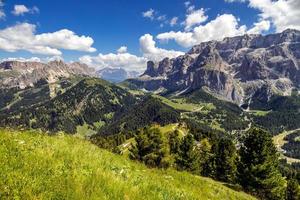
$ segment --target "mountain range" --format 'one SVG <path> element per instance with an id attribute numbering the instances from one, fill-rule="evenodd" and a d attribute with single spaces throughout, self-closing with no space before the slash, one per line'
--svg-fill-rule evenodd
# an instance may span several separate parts
<path id="1" fill-rule="evenodd" d="M 179 95 L 191 92 L 201 88 L 220 98 L 234 102 L 245 107 L 255 108 L 255 102 L 258 100 L 266 103 L 275 95 L 289 96 L 293 92 L 298 91 L 300 86 L 300 31 L 288 29 L 280 33 L 265 35 L 253 34 L 226 38 L 221 41 L 214 41 L 204 42 L 191 48 L 186 54 L 172 59 L 166 58 L 158 62 L 148 61 L 146 70 L 143 75 L 135 79 L 127 80 L 137 88 L 158 93 L 163 95 L 166 94 Z"/>
<path id="2" fill-rule="evenodd" d="M 172 59 L 166 58 L 159 62 L 148 61 L 146 71 L 140 76 L 136 78 L 131 78 L 116 85 L 97 78 L 100 76 L 112 82 L 118 82 L 126 77 L 135 76 L 135 73 L 131 74 L 122 69 L 105 68 L 99 72 L 82 63 L 65 63 L 61 61 L 53 61 L 48 63 L 8 61 L 0 64 L 0 93 L 3 98 L 0 101 L 1 125 L 7 124 L 56 131 L 61 130 L 75 134 L 77 127 L 87 124 L 97 133 L 106 135 L 132 131 L 152 123 L 166 124 L 189 120 L 195 121 L 205 128 L 217 130 L 222 132 L 229 131 L 243 130 L 254 124 L 266 128 L 274 134 L 284 130 L 289 130 L 298 128 L 297 120 L 300 120 L 300 100 L 298 92 L 300 85 L 300 73 L 299 69 L 300 59 L 300 32 L 289 29 L 280 33 L 268 35 L 246 35 L 229 38 L 219 41 L 213 41 L 205 42 L 195 46 L 184 55 Z M 160 94 L 156 97 L 153 93 Z"/>
<path id="3" fill-rule="evenodd" d="M 64 77 L 67 78 L 73 76 L 79 75 L 84 76 L 96 76 L 94 69 L 89 67 L 86 65 L 78 62 L 68 63 L 61 61 L 55 60 L 57 61 L 52 61 L 48 63 L 36 62 L 7 61 L 0 63 L 0 88 L 10 88 L 17 87 L 22 88 L 31 87 L 40 80 L 44 80 L 49 83 L 53 83 Z"/>

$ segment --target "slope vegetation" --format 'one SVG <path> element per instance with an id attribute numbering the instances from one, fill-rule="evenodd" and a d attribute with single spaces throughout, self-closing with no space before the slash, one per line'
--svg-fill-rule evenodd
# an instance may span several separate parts
<path id="1" fill-rule="evenodd" d="M 0 123 L 6 126 L 23 126 L 31 128 L 41 128 L 45 130 L 53 131 L 53 132 L 61 130 L 70 133 L 75 133 L 77 125 L 82 125 L 86 123 L 92 125 L 98 122 L 108 123 L 116 113 L 124 111 L 130 105 L 135 104 L 135 98 L 128 92 L 121 88 L 100 79 L 94 78 L 86 78 L 56 97 L 40 105 L 38 104 L 23 111 L 21 105 L 15 112 L 7 114 L 6 112 L 0 113 Z"/>
<path id="2" fill-rule="evenodd" d="M 171 170 L 167 170 L 149 169 L 140 164 L 128 160 L 121 156 L 116 155 L 100 149 L 86 141 L 74 137 L 61 134 L 56 136 L 51 136 L 31 131 L 23 132 L 0 129 L 0 198 L 5 199 L 118 199 L 217 199 L 238 199 L 240 200 L 245 199 L 249 200 L 254 198 L 244 193 L 235 191 L 224 186 L 220 183 L 207 178 L 196 176 L 183 172 L 178 172 Z"/>

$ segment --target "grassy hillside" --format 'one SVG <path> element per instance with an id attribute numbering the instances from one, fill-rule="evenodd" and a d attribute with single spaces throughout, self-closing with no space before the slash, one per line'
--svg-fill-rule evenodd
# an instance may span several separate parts
<path id="1" fill-rule="evenodd" d="M 220 183 L 207 178 L 198 177 L 184 172 L 178 172 L 171 170 L 167 170 L 149 169 L 140 164 L 128 160 L 123 157 L 116 155 L 100 149 L 90 143 L 71 136 L 61 135 L 51 137 L 37 132 L 20 132 L 1 129 L 0 134 L 0 199 L 203 199 L 245 199 L 249 200 L 254 198 L 244 193 L 235 191 L 224 186 Z"/>

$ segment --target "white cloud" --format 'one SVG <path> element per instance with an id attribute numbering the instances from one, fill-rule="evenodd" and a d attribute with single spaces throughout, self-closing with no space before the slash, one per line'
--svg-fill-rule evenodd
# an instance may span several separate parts
<path id="1" fill-rule="evenodd" d="M 53 57 L 48 57 L 45 59 L 43 59 L 47 62 L 56 61 L 64 61 L 63 57 L 61 56 L 51 56 Z"/>
<path id="2" fill-rule="evenodd" d="M 91 52 L 95 52 L 96 50 L 95 48 L 91 47 L 94 41 L 91 37 L 83 36 L 79 36 L 77 35 L 73 32 L 67 29 L 63 29 L 52 33 L 44 33 L 39 35 L 35 35 L 36 43 L 41 44 L 49 46 L 60 49 L 76 50 L 81 51 Z"/>
<path id="3" fill-rule="evenodd" d="M 195 6 L 193 5 L 192 5 L 188 7 L 186 11 L 188 12 L 186 13 L 190 13 L 194 11 L 195 10 Z"/>
<path id="4" fill-rule="evenodd" d="M 41 62 L 41 59 L 37 57 L 26 58 L 20 57 L 16 58 L 10 57 L 9 58 L 5 58 L 0 60 L 0 62 L 11 61 L 27 62 Z"/>
<path id="5" fill-rule="evenodd" d="M 32 8 L 28 8 L 24 5 L 14 5 L 14 11 L 13 9 L 12 14 L 16 15 L 17 16 L 24 15 L 26 13 L 38 13 L 39 11 L 39 9 L 35 6 Z"/>
<path id="6" fill-rule="evenodd" d="M 263 21 L 260 21 L 256 23 L 254 23 L 254 27 L 247 31 L 248 34 L 259 34 L 265 31 L 268 31 L 270 28 L 270 21 L 266 20 L 261 20 Z"/>
<path id="7" fill-rule="evenodd" d="M 166 57 L 173 58 L 184 54 L 184 52 L 171 50 L 168 50 L 156 47 L 156 43 L 153 39 L 153 36 L 149 34 L 144 34 L 146 35 L 141 36 L 139 40 L 140 44 L 141 51 L 143 52 L 143 56 L 151 60 L 158 61 Z"/>
<path id="8" fill-rule="evenodd" d="M 184 47 L 190 47 L 199 43 L 212 40 L 220 40 L 226 37 L 230 37 L 243 34 L 246 32 L 246 26 L 239 26 L 238 21 L 233 15 L 229 14 L 224 14 L 219 16 L 213 20 L 203 25 L 198 26 L 193 29 L 193 31 L 187 32 L 180 32 L 182 31 L 175 32 L 173 31 L 159 34 L 157 37 L 158 39 L 163 41 L 174 40 L 180 45 Z"/>
<path id="9" fill-rule="evenodd" d="M 107 67 L 114 68 L 123 68 L 130 71 L 134 70 L 135 71 L 139 71 L 139 72 L 144 70 L 146 66 L 146 58 L 133 55 L 129 53 L 121 53 L 113 54 L 115 53 L 103 54 L 101 53 L 96 56 L 92 56 L 86 55 L 79 58 L 79 61 L 88 65 L 91 66 L 95 67 L 97 69 L 102 69 Z"/>
<path id="10" fill-rule="evenodd" d="M 143 56 L 138 56 L 131 54 L 127 52 L 127 47 L 123 46 L 118 49 L 116 54 L 114 53 L 103 54 L 101 53 L 96 56 L 85 55 L 79 58 L 79 61 L 95 68 L 100 69 L 108 67 L 113 68 L 124 68 L 125 70 L 143 72 L 146 68 L 146 63 L 148 60 L 159 61 L 166 57 L 173 58 L 185 53 L 177 51 L 172 50 L 168 50 L 156 47 L 153 38 L 150 34 L 144 34 L 140 39 L 140 46 Z"/>
<path id="11" fill-rule="evenodd" d="M 205 13 L 205 12 L 203 8 L 202 8 L 198 10 L 194 10 L 190 13 L 186 15 L 185 26 L 185 30 L 189 30 L 195 25 L 201 24 L 201 23 L 205 22 L 208 18 L 207 14 L 206 16 Z"/>
<path id="12" fill-rule="evenodd" d="M 3 0 L 0 0 L 0 20 L 5 18 L 6 16 L 6 15 L 3 9 L 4 5 Z"/>
<path id="13" fill-rule="evenodd" d="M 154 11 L 152 8 L 150 9 L 149 10 L 142 13 L 143 17 L 148 18 L 150 18 L 152 21 L 154 18 Z"/>
<path id="14" fill-rule="evenodd" d="M 165 21 L 166 19 L 166 15 L 161 15 L 157 17 L 157 20 L 160 21 Z"/>
<path id="15" fill-rule="evenodd" d="M 32 24 L 26 23 L 23 23 L 10 27 L 0 30 L 0 49 L 10 52 L 15 52 L 19 50 L 23 50 L 28 51 L 32 53 L 48 55 L 60 55 L 63 53 L 58 49 L 75 50 L 80 51 L 93 52 L 97 50 L 92 47 L 93 41 L 92 37 L 82 36 L 78 36 L 73 32 L 69 30 L 65 29 L 50 33 L 36 34 L 36 26 Z"/>
<path id="16" fill-rule="evenodd" d="M 192 3 L 189 1 L 185 1 L 187 2 L 184 2 L 185 7 L 187 7 Z"/>
<path id="17" fill-rule="evenodd" d="M 249 0 L 249 6 L 253 8 L 257 9 L 261 12 L 259 16 L 264 20 L 268 20 L 272 22 L 272 23 L 275 27 L 277 32 L 280 32 L 288 28 L 296 29 L 300 29 L 300 1 L 298 0 L 279 0 L 275 1 L 269 0 Z"/>
<path id="18" fill-rule="evenodd" d="M 170 21 L 170 25 L 171 27 L 176 25 L 178 20 L 178 17 L 173 17 Z"/>
<path id="19" fill-rule="evenodd" d="M 30 11 L 25 5 L 16 5 L 15 4 L 14 9 L 12 12 L 13 14 L 17 16 L 22 15 Z"/>
<path id="20" fill-rule="evenodd" d="M 185 8 L 186 6 L 186 11 L 189 13 L 193 11 L 194 11 L 195 7 L 196 6 L 192 5 L 190 1 L 186 1 L 185 3 L 184 1 Z"/>
<path id="21" fill-rule="evenodd" d="M 117 53 L 121 54 L 122 53 L 126 53 L 127 51 L 127 46 L 121 46 L 117 51 Z"/>
<path id="22" fill-rule="evenodd" d="M 159 27 L 161 27 L 161 28 L 165 26 L 166 25 L 170 25 L 171 27 L 175 25 L 177 23 L 178 19 L 178 17 L 174 17 L 170 19 L 166 16 L 168 15 L 163 14 L 159 15 L 159 12 L 154 10 L 155 9 L 150 8 L 150 9 L 142 13 L 143 17 L 151 19 L 152 21 L 159 22 Z"/>

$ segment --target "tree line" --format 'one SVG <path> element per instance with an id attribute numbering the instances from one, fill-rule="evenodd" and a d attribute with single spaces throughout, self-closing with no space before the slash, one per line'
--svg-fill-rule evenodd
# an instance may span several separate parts
<path id="1" fill-rule="evenodd" d="M 272 140 L 271 134 L 259 128 L 252 128 L 246 132 L 241 141 L 237 142 L 226 136 L 211 140 L 211 137 L 201 137 L 196 139 L 194 135 L 190 133 L 183 135 L 180 131 L 176 130 L 168 134 L 168 136 L 164 136 L 158 128 L 145 127 L 138 132 L 134 137 L 135 141 L 130 150 L 130 158 L 142 162 L 150 167 L 168 168 L 171 167 L 181 171 L 188 171 L 194 174 L 209 177 L 219 181 L 225 182 L 230 185 L 243 190 L 262 199 L 285 199 L 292 200 L 300 199 L 300 193 L 299 184 L 295 177 L 284 177 L 280 171 L 278 154 Z"/>

